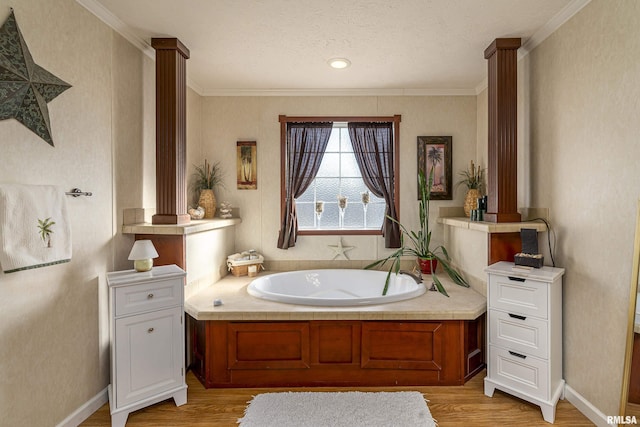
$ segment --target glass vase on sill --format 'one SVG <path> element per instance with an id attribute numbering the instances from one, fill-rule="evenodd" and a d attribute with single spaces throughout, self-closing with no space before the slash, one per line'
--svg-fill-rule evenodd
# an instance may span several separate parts
<path id="1" fill-rule="evenodd" d="M 339 216 L 339 226 L 340 228 L 344 228 L 344 218 L 345 212 L 347 205 L 347 200 L 348 200 L 347 196 L 338 195 L 337 198 L 338 198 Z"/>
<path id="2" fill-rule="evenodd" d="M 365 229 L 367 228 L 367 211 L 368 205 L 370 201 L 370 195 L 368 191 L 364 191 L 366 192 L 361 193 L 361 201 L 363 206 L 364 216 L 364 220 L 363 224 Z"/>
<path id="3" fill-rule="evenodd" d="M 316 228 L 320 228 L 321 218 L 322 214 L 324 210 L 324 202 L 322 201 L 317 201 L 315 204 L 315 211 L 317 219 L 317 221 Z"/>

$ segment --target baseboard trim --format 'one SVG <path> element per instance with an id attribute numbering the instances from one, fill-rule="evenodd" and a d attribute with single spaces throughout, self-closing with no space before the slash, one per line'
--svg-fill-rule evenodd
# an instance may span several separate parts
<path id="1" fill-rule="evenodd" d="M 108 402 L 108 387 L 105 388 L 62 421 L 55 427 L 76 427 L 82 423 L 101 407 Z"/>
<path id="2" fill-rule="evenodd" d="M 612 427 L 612 425 L 607 423 L 607 416 L 603 413 L 590 402 L 580 394 L 568 385 L 565 384 L 565 389 L 564 398 L 570 403 L 598 427 Z"/>

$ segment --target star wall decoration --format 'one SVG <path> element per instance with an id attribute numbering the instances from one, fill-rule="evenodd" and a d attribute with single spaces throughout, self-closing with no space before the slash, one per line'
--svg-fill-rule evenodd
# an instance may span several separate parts
<path id="1" fill-rule="evenodd" d="M 350 260 L 349 259 L 345 252 L 354 248 L 356 247 L 352 246 L 343 246 L 341 237 L 338 243 L 338 245 L 328 245 L 328 246 L 334 253 L 334 257 L 331 259 L 335 259 L 339 256 L 343 256 L 346 260 Z"/>
<path id="2" fill-rule="evenodd" d="M 47 104 L 71 86 L 35 63 L 20 31 L 12 9 L 10 15 L 0 29 L 0 120 L 14 118 L 49 144 L 54 145 L 51 134 L 51 127 Z"/>

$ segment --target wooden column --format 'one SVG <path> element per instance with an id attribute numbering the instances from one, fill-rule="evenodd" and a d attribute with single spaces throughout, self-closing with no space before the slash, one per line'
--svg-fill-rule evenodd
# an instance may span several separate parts
<path id="1" fill-rule="evenodd" d="M 503 38 L 494 40 L 484 53 L 485 57 L 488 61 L 488 183 L 487 191 L 488 199 L 487 212 L 484 217 L 485 221 L 492 222 L 521 222 L 521 217 L 517 210 L 517 50 L 521 45 L 521 38 Z"/>
<path id="2" fill-rule="evenodd" d="M 187 211 L 186 148 L 186 61 L 189 57 L 189 51 L 177 38 L 152 38 L 151 43 L 156 52 L 156 213 L 152 218 L 152 224 L 183 224 L 191 221 Z"/>

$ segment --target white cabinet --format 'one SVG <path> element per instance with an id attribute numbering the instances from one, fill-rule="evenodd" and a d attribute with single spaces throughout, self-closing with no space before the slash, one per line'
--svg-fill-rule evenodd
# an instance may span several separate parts
<path id="1" fill-rule="evenodd" d="M 111 383 L 109 389 L 109 398 L 112 422 L 112 427 L 121 427 L 125 425 L 129 413 L 172 397 L 178 407 L 187 401 L 187 388 L 185 380 L 185 353 L 183 296 L 185 272 L 175 265 L 153 267 L 149 272 L 138 272 L 131 270 L 108 273 L 111 345 Z"/>
<path id="2" fill-rule="evenodd" d="M 548 267 L 533 269 L 518 267 L 512 263 L 502 261 L 485 268 L 488 275 L 488 291 L 487 376 L 484 381 L 485 395 L 491 397 L 496 388 L 503 391 L 540 406 L 544 420 L 553 424 L 557 402 L 564 394 L 564 383 L 562 369 L 562 277 L 565 269 Z"/>

